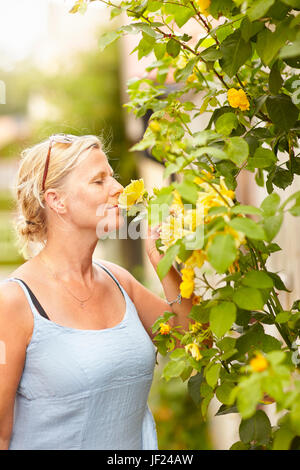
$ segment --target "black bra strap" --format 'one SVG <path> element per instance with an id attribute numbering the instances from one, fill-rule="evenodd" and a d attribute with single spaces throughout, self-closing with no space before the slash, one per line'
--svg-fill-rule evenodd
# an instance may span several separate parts
<path id="1" fill-rule="evenodd" d="M 32 301 L 40 314 L 40 315 L 49 320 L 51 320 L 50 319 L 45 311 L 31 290 L 27 284 L 23 280 L 16 278 L 17 279 L 21 281 L 24 284 L 28 291 Z M 124 296 L 123 292 L 119 284 L 116 280 L 112 275 L 109 270 L 99 263 L 93 260 L 96 264 L 106 271 L 114 281 L 115 281 L 119 288 L 123 296 Z"/>
<path id="2" fill-rule="evenodd" d="M 27 284 L 22 280 L 17 278 L 15 278 L 19 280 L 24 284 L 28 291 L 32 301 L 40 314 L 40 315 L 49 320 L 51 320 L 50 319 L 41 305 Z"/>

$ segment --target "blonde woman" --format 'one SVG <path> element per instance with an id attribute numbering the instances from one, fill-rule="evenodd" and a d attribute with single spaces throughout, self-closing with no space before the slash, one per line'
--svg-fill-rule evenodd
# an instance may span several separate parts
<path id="1" fill-rule="evenodd" d="M 177 302 L 181 277 L 173 267 L 162 282 L 167 301 L 163 300 L 139 283 L 127 270 L 116 264 L 103 260 L 97 261 L 92 258 L 101 232 L 115 230 L 125 222 L 118 208 L 118 198 L 123 189 L 122 185 L 115 179 L 100 139 L 95 136 L 77 136 L 57 134 L 23 152 L 17 177 L 16 192 L 18 215 L 15 226 L 21 251 L 25 254 L 27 261 L 0 283 L 0 340 L 5 346 L 5 360 L 0 365 L 0 449 L 157 449 L 156 427 L 147 400 L 152 381 L 156 354 L 151 327 L 157 317 L 167 310 L 177 313 L 170 325 L 180 324 L 186 328 L 191 305 L 188 299 Z M 148 231 L 146 250 L 155 269 L 160 256 L 155 247 L 155 236 Z M 33 256 L 28 256 L 30 244 L 41 249 Z"/>

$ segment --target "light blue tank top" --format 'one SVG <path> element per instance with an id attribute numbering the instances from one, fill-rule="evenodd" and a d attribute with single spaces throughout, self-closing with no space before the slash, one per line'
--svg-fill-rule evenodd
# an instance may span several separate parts
<path id="1" fill-rule="evenodd" d="M 83 330 L 62 326 L 41 316 L 34 304 L 25 285 L 17 278 L 8 278 L 0 282 L 17 282 L 22 288 L 30 305 L 34 319 L 34 326 L 31 340 L 27 348 L 24 368 L 18 387 L 15 400 L 13 428 L 9 450 L 80 450 L 87 449 L 121 450 L 158 449 L 155 423 L 147 402 L 149 392 L 152 382 L 156 356 L 156 349 L 141 322 L 136 309 L 128 294 L 111 272 L 101 264 L 94 261 L 112 277 L 121 289 L 126 301 L 126 313 L 121 322 L 113 327 L 100 330 Z"/>

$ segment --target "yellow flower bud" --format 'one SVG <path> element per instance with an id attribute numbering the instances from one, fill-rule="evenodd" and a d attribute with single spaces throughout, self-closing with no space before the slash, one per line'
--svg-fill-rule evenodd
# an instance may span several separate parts
<path id="1" fill-rule="evenodd" d="M 257 372 L 261 372 L 267 369 L 268 367 L 268 362 L 266 358 L 260 353 L 256 353 L 256 356 L 250 361 L 250 365 L 253 371 Z"/>
<path id="2" fill-rule="evenodd" d="M 158 133 L 160 131 L 161 127 L 159 123 L 156 121 L 154 120 L 149 123 L 150 130 L 151 129 L 154 133 Z"/>
<path id="3" fill-rule="evenodd" d="M 185 346 L 185 348 L 186 352 L 190 353 L 195 360 L 198 361 L 202 358 L 202 356 L 200 352 L 199 346 L 197 344 L 193 343 L 189 343 L 189 344 Z"/>
<path id="4" fill-rule="evenodd" d="M 186 81 L 188 82 L 186 83 L 191 83 L 195 81 L 197 78 L 196 74 L 194 73 L 193 73 L 190 75 L 189 76 Z"/>
<path id="5" fill-rule="evenodd" d="M 208 9 L 211 3 L 211 0 L 195 0 L 195 2 L 202 13 L 207 14 L 206 10 Z"/>

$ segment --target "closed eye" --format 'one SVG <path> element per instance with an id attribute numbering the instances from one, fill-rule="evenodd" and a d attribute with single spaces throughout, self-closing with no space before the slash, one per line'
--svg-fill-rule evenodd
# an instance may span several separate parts
<path id="1" fill-rule="evenodd" d="M 96 181 L 95 184 L 99 184 L 100 185 L 104 183 L 104 181 Z"/>

